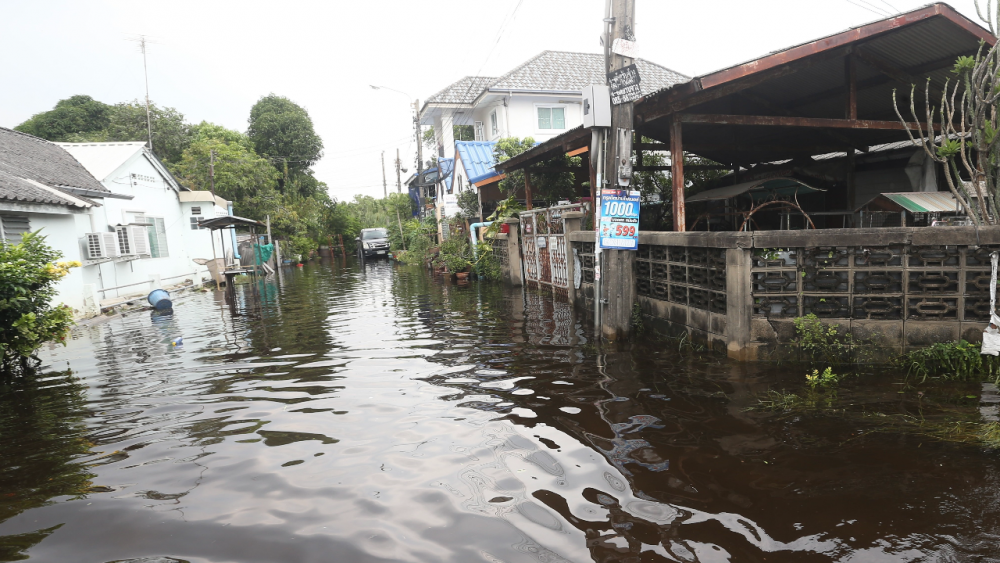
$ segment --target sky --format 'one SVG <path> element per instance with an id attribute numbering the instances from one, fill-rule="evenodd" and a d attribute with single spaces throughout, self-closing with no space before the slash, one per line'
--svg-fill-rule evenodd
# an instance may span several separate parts
<path id="1" fill-rule="evenodd" d="M 334 0 L 232 1 L 0 0 L 0 17 L 5 29 L 0 35 L 0 126 L 11 127 L 75 94 L 87 94 L 108 104 L 144 98 L 143 60 L 135 39 L 140 35 L 148 37 L 148 77 L 151 100 L 160 105 L 178 109 L 192 124 L 204 120 L 245 132 L 250 108 L 261 97 L 274 92 L 306 107 L 325 146 L 324 156 L 314 167 L 318 179 L 328 184 L 331 197 L 344 201 L 359 193 L 380 198 L 383 192 L 382 152 L 390 191 L 395 188 L 394 156 L 399 149 L 403 167 L 413 172 L 416 152 L 411 106 L 466 75 L 499 76 L 546 49 L 598 53 L 604 0 Z M 635 32 L 640 56 L 692 77 L 929 3 L 924 0 L 636 0 Z M 977 22 L 973 0 L 954 0 L 949 4 Z"/>

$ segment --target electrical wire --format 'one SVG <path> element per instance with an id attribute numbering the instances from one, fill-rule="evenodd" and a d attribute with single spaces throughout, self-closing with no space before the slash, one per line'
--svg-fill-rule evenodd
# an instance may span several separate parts
<path id="1" fill-rule="evenodd" d="M 468 95 L 472 88 L 477 82 L 475 79 L 479 77 L 497 47 L 500 43 L 506 30 L 508 29 L 509 24 L 513 22 L 517 12 L 524 0 L 519 0 L 512 11 L 503 21 L 497 33 L 496 38 L 487 55 L 484 61 L 470 81 L 469 86 L 462 97 L 463 99 Z"/>
<path id="2" fill-rule="evenodd" d="M 879 1 L 887 6 L 891 9 L 897 14 L 901 13 L 901 11 L 897 8 L 885 0 L 879 0 Z"/>
<path id="3" fill-rule="evenodd" d="M 852 5 L 863 9 L 873 13 L 881 17 L 885 17 L 886 13 L 880 12 L 861 4 L 859 4 L 852 0 L 844 0 Z"/>

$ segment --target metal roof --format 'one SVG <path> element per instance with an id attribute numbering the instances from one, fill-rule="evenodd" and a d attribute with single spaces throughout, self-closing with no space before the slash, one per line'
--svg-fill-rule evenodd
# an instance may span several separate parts
<path id="1" fill-rule="evenodd" d="M 470 184 L 498 175 L 494 168 L 495 164 L 494 147 L 496 143 L 487 141 L 459 141 L 455 143 L 456 151 L 464 169 L 468 180 Z"/>
<path id="2" fill-rule="evenodd" d="M 258 221 L 236 216 L 221 216 L 203 220 L 198 223 L 199 226 L 214 230 L 232 227 L 255 227 L 266 228 L 265 224 Z"/>
<path id="3" fill-rule="evenodd" d="M 793 178 L 773 178 L 742 183 L 720 188 L 707 190 L 685 199 L 687 203 L 693 203 L 703 201 L 723 200 L 749 193 L 754 199 L 775 195 L 790 195 L 811 193 L 825 190 L 813 187 Z"/>
<path id="4" fill-rule="evenodd" d="M 914 213 L 925 213 L 929 212 L 946 213 L 959 212 L 958 203 L 951 192 L 899 192 L 897 193 L 883 193 L 870 200 L 859 209 L 874 206 L 874 207 L 899 211 L 904 210 Z"/>
<path id="5" fill-rule="evenodd" d="M 70 154 L 51 142 L 20 132 L 0 127 L 0 199 L 29 203 L 53 204 L 74 207 L 89 207 L 96 204 L 90 200 L 69 194 L 64 190 L 70 188 L 88 191 L 96 195 L 110 192 L 99 182 Z"/>

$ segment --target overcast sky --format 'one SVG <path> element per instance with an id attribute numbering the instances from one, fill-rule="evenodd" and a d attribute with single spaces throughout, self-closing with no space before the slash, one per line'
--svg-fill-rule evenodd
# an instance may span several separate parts
<path id="1" fill-rule="evenodd" d="M 153 42 L 148 51 L 150 97 L 158 104 L 176 108 L 191 122 L 208 121 L 245 132 L 250 108 L 258 98 L 272 92 L 289 98 L 307 108 L 325 144 L 325 156 L 315 167 L 318 178 L 329 185 L 331 196 L 343 200 L 358 194 L 382 195 L 381 153 L 384 149 L 391 190 L 395 181 L 392 160 L 399 148 L 405 168 L 412 169 L 416 158 L 409 102 L 425 98 L 465 75 L 499 76 L 545 49 L 598 53 L 604 0 L 373 0 L 194 1 L 0 0 L 0 126 L 12 127 L 74 94 L 87 94 L 108 104 L 144 97 L 142 58 L 132 38 L 145 33 Z M 927 4 L 927 0 L 637 0 L 635 32 L 641 56 L 691 77 L 877 19 Z M 950 5 L 977 21 L 973 0 L 956 0 Z M 370 84 L 388 86 L 408 94 L 371 90 Z"/>

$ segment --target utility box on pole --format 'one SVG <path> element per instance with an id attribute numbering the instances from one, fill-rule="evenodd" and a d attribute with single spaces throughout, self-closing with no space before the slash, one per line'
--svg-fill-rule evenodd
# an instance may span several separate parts
<path id="1" fill-rule="evenodd" d="M 586 128 L 599 127 L 611 127 L 611 105 L 609 89 L 608 85 L 587 85 L 582 91 L 583 117 L 583 125 Z"/>

